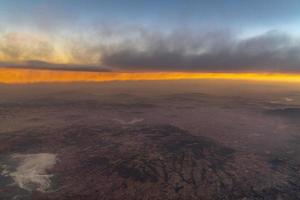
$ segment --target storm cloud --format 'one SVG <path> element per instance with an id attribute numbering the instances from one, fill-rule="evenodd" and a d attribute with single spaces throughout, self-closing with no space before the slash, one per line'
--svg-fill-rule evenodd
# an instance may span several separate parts
<path id="1" fill-rule="evenodd" d="M 277 31 L 270 31 L 260 35 L 246 38 L 239 38 L 235 35 L 225 31 L 208 32 L 198 34 L 182 31 L 176 32 L 166 35 L 155 33 L 153 34 L 145 33 L 134 39 L 125 41 L 116 45 L 103 53 L 102 61 L 105 65 L 115 67 L 121 70 L 146 70 L 205 71 L 285 71 L 289 72 L 300 71 L 300 43 L 298 39 Z"/>

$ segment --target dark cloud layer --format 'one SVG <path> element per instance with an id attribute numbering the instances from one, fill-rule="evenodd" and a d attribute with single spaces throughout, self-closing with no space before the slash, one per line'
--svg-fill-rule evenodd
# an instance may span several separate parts
<path id="1" fill-rule="evenodd" d="M 3 67 L 7 68 L 7 67 L 11 68 L 30 69 L 36 69 L 55 70 L 61 70 L 78 71 L 82 71 L 101 72 L 108 72 L 112 71 L 108 68 L 107 68 L 100 66 L 95 65 L 73 64 L 63 64 L 51 63 L 42 61 L 34 60 L 30 60 L 32 61 L 21 62 L 23 63 L 5 62 L 0 62 L 0 67 Z"/>
<path id="2" fill-rule="evenodd" d="M 149 35 L 148 33 L 142 35 L 138 43 L 129 40 L 104 52 L 102 60 L 105 65 L 116 67 L 122 70 L 168 70 L 185 71 L 187 70 L 198 71 L 288 71 L 286 72 L 300 71 L 300 42 L 288 35 L 279 32 L 273 31 L 257 36 L 244 39 L 237 39 L 234 35 L 227 32 L 219 31 L 196 35 L 188 32 L 174 33 L 167 36 L 156 34 Z M 142 49 L 139 44 L 142 44 Z"/>
<path id="3" fill-rule="evenodd" d="M 64 52 L 69 53 L 72 57 L 73 63 L 84 63 L 82 64 L 53 64 L 50 57 L 56 52 L 51 43 L 32 39 L 20 46 L 18 42 L 14 42 L 17 37 L 14 35 L 4 38 L 6 42 L 1 45 L 0 52 L 10 58 L 18 58 L 17 60 L 23 59 L 22 63 L 4 62 L 0 63 L 0 66 L 20 67 L 44 69 L 55 69 L 97 71 L 200 71 L 250 72 L 253 71 L 276 72 L 300 72 L 300 40 L 287 34 L 276 31 L 271 31 L 258 35 L 250 37 L 242 38 L 237 34 L 227 30 L 218 30 L 208 31 L 181 29 L 168 32 L 151 31 L 147 29 L 139 27 L 122 28 L 107 26 L 103 26 L 96 30 L 93 36 L 74 38 L 66 46 Z"/>

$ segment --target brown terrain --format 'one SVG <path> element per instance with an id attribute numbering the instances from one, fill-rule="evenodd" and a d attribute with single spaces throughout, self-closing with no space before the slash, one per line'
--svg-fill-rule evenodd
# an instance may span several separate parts
<path id="1" fill-rule="evenodd" d="M 39 199 L 72 200 L 87 199 L 91 200 L 102 199 L 161 199 L 242 200 L 293 200 L 300 199 L 300 87 L 293 85 L 282 85 L 266 83 L 214 81 L 164 81 L 116 82 L 96 84 L 92 83 L 12 85 L 0 85 L 0 199 Z"/>

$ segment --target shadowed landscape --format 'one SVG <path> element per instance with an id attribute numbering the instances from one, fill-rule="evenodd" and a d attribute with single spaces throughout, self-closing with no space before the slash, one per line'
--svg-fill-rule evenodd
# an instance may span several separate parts
<path id="1" fill-rule="evenodd" d="M 1 85 L 0 116 L 0 171 L 0 199 L 192 199 L 243 199 L 267 200 L 282 199 L 300 199 L 300 193 L 299 125 L 300 92 L 296 85 L 275 85 L 263 83 L 226 81 L 194 80 L 196 81 L 154 81 L 95 83 L 12 85 Z"/>

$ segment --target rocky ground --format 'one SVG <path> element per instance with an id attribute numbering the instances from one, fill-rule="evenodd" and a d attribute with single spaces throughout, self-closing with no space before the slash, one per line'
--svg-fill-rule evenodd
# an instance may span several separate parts
<path id="1" fill-rule="evenodd" d="M 214 93 L 202 86 L 195 90 L 186 89 L 186 83 L 178 86 L 183 90 L 172 90 L 172 83 L 148 87 L 148 82 L 137 88 L 136 84 L 122 86 L 117 83 L 109 85 L 64 85 L 58 88 L 52 85 L 26 86 L 1 86 L 0 117 L 0 199 L 166 199 L 240 200 L 252 199 L 271 200 L 300 199 L 300 166 L 299 103 L 300 91 L 286 90 L 263 95 L 256 90 L 254 92 L 247 87 L 249 95 L 222 94 L 218 91 Z M 193 89 L 196 83 L 187 83 Z"/>

